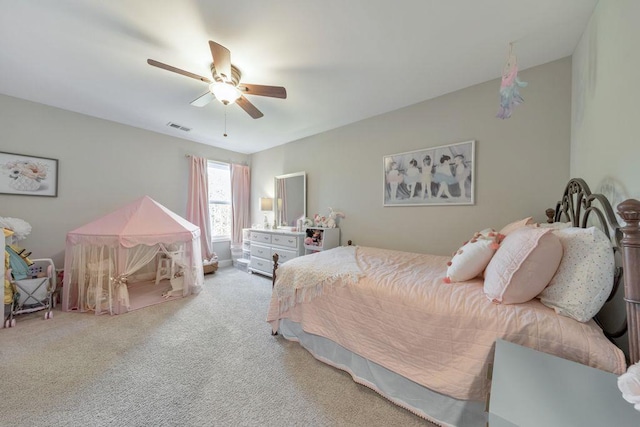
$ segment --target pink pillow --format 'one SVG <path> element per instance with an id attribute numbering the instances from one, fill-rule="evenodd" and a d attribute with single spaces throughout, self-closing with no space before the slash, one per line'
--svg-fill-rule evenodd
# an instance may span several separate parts
<path id="1" fill-rule="evenodd" d="M 467 281 L 476 277 L 485 269 L 498 248 L 501 240 L 504 236 L 500 235 L 492 229 L 486 229 L 474 234 L 470 241 L 466 242 L 460 249 L 455 252 L 450 262 L 448 263 L 447 276 L 444 281 L 447 283 Z"/>
<path id="2" fill-rule="evenodd" d="M 532 217 L 528 217 L 521 220 L 515 221 L 505 226 L 500 230 L 500 234 L 507 235 L 519 228 L 529 225 L 534 224 Z"/>
<path id="3" fill-rule="evenodd" d="M 549 228 L 540 228 L 520 227 L 507 235 L 485 270 L 484 293 L 493 303 L 511 304 L 522 303 L 530 300 L 537 296 L 549 283 L 554 275 L 560 263 L 563 253 L 562 245 L 558 237 Z"/>

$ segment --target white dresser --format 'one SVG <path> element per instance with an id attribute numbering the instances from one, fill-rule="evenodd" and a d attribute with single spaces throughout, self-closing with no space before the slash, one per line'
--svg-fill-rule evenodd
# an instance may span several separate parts
<path id="1" fill-rule="evenodd" d="M 304 241 L 305 233 L 301 232 L 289 232 L 282 230 L 274 230 L 250 229 L 250 259 L 248 268 L 249 272 L 255 272 L 272 277 L 273 271 L 273 261 L 272 257 L 276 252 L 279 256 L 279 264 L 305 254 Z"/>

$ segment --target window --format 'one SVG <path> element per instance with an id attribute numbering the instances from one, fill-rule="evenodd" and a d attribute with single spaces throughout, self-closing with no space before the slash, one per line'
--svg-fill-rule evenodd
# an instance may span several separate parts
<path id="1" fill-rule="evenodd" d="M 208 161 L 209 209 L 212 240 L 226 240 L 231 238 L 231 224 L 232 220 L 231 211 L 231 193 L 230 170 L 229 164 Z"/>

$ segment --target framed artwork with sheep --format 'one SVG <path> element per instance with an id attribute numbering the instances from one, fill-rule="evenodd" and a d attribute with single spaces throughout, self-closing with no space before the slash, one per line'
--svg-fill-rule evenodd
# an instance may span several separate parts
<path id="1" fill-rule="evenodd" d="M 383 206 L 423 206 L 446 205 L 473 205 L 475 201 L 475 187 L 474 183 L 475 169 L 475 140 L 428 148 L 421 150 L 383 156 Z"/>

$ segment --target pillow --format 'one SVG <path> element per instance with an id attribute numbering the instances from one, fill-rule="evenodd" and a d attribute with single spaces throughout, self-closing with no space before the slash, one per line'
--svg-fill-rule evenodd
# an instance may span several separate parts
<path id="1" fill-rule="evenodd" d="M 603 231 L 595 227 L 591 227 L 586 229 L 574 227 L 553 231 L 559 238 L 564 250 L 564 255 L 557 272 L 550 282 L 548 287 L 539 295 L 541 302 L 554 310 L 559 314 L 573 318 L 581 322 L 585 322 L 589 320 L 602 308 L 612 289 L 614 276 L 615 262 L 611 243 Z"/>
<path id="2" fill-rule="evenodd" d="M 521 220 L 515 221 L 505 226 L 500 230 L 500 234 L 507 235 L 519 228 L 524 227 L 524 226 L 534 224 L 532 217 L 528 217 Z"/>
<path id="3" fill-rule="evenodd" d="M 499 246 L 502 236 L 497 233 L 492 229 L 486 229 L 474 234 L 470 241 L 466 242 L 460 249 L 456 251 L 448 264 L 447 275 L 444 281 L 447 283 L 456 282 L 460 282 L 472 279 L 479 275 L 487 266 Z"/>
<path id="4" fill-rule="evenodd" d="M 542 223 L 536 224 L 534 225 L 540 228 L 549 228 L 553 230 L 557 230 L 564 229 L 572 227 L 572 222 L 555 222 L 551 223 Z"/>
<path id="5" fill-rule="evenodd" d="M 499 249 L 489 263 L 485 271 L 484 293 L 493 303 L 511 304 L 522 303 L 530 300 L 537 296 L 548 284 L 559 266 L 563 252 L 562 245 L 559 238 L 553 234 L 551 229 L 540 228 L 520 227 L 506 236 Z"/>

